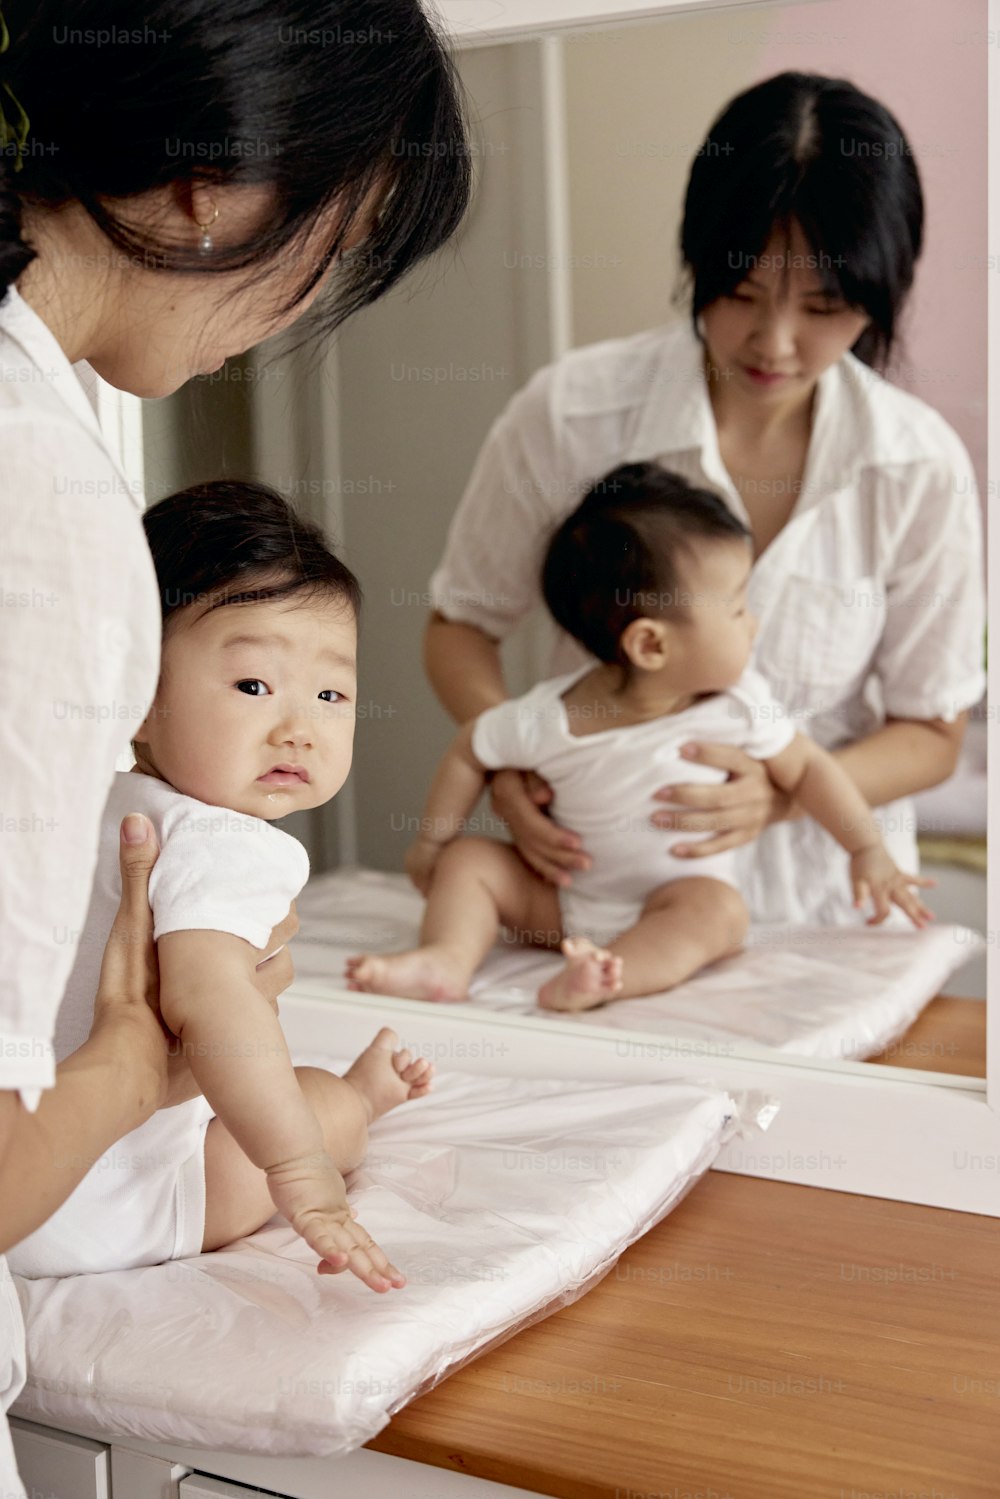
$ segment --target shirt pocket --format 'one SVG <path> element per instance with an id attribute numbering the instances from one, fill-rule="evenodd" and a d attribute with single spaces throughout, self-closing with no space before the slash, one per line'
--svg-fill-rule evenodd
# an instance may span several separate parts
<path id="1" fill-rule="evenodd" d="M 836 688 L 845 692 L 868 676 L 870 664 L 884 628 L 886 613 L 885 587 L 876 577 L 868 576 L 838 582 L 806 575 L 789 575 L 782 585 L 779 600 L 757 640 L 755 663 L 776 690 L 781 682 L 785 697 L 810 698 L 812 688 L 827 694 Z"/>

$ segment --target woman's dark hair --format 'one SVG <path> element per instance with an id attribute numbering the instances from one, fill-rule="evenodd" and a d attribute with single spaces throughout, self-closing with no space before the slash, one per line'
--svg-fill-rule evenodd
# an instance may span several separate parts
<path id="1" fill-rule="evenodd" d="M 197 602 L 215 607 L 297 596 L 326 596 L 359 614 L 362 594 L 357 578 L 331 551 L 319 527 L 298 517 L 282 496 L 262 483 L 226 480 L 195 485 L 164 498 L 145 512 L 143 522 L 157 575 L 164 626 L 176 611 Z"/>
<path id="2" fill-rule="evenodd" d="M 120 255 L 146 268 L 196 273 L 251 268 L 265 275 L 303 232 L 328 213 L 332 224 L 317 258 L 304 265 L 300 282 L 275 315 L 289 312 L 318 283 L 337 255 L 362 206 L 378 193 L 375 224 L 363 245 L 343 254 L 316 322 L 326 332 L 394 285 L 412 265 L 441 246 L 460 222 L 470 195 L 470 161 L 459 85 L 447 50 L 417 0 L 150 0 L 139 8 L 130 0 L 4 0 L 11 45 L 0 57 L 0 100 L 11 120 L 10 90 L 31 121 L 23 147 L 9 140 L 0 149 L 0 297 L 36 253 L 20 237 L 22 208 L 80 203 Z M 190 245 L 167 244 L 125 222 L 119 210 L 134 196 L 177 183 L 267 186 L 273 193 L 273 212 L 263 230 L 231 249 L 200 254 L 193 226 Z"/>
<path id="3" fill-rule="evenodd" d="M 624 631 L 634 619 L 646 617 L 687 618 L 690 597 L 685 588 L 679 558 L 698 541 L 750 540 L 750 532 L 715 493 L 692 486 L 678 474 L 650 462 L 619 465 L 590 489 L 577 509 L 560 525 L 549 544 L 542 571 L 542 590 L 546 605 L 558 624 L 603 663 L 627 664 L 619 642 Z"/>
<path id="4" fill-rule="evenodd" d="M 773 232 L 797 222 L 810 246 L 824 290 L 868 315 L 871 321 L 852 351 L 868 364 L 886 364 L 921 249 L 924 211 L 920 179 L 909 143 L 896 119 L 883 105 L 845 80 L 787 71 L 746 90 L 730 102 L 714 122 L 693 163 L 687 189 L 680 239 L 682 259 L 693 283 L 691 312 L 695 321 L 708 304 L 732 292 L 754 266 Z"/>

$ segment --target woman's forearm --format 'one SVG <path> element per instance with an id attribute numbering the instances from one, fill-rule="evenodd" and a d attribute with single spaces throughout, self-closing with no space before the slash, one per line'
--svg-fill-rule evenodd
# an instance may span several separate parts
<path id="1" fill-rule="evenodd" d="M 25 1109 L 16 1093 L 0 1091 L 0 1253 L 5 1252 L 39 1227 L 64 1202 L 94 1164 L 116 1141 L 149 1118 L 159 1105 L 158 1080 L 151 1072 L 147 1077 L 136 1063 L 137 1047 L 128 1045 L 132 1028 L 126 1020 L 102 1027 L 56 1069 L 56 1087 L 45 1091 L 34 1114 Z"/>
<path id="2" fill-rule="evenodd" d="M 460 725 L 489 708 L 506 700 L 509 695 L 504 679 L 498 643 L 474 626 L 448 620 L 436 612 L 431 615 L 425 634 L 424 657 L 427 675 L 441 703 Z"/>
<path id="3" fill-rule="evenodd" d="M 882 806 L 898 798 L 927 789 L 944 781 L 955 769 L 966 729 L 967 714 L 962 714 L 955 722 L 892 720 L 871 735 L 831 751 L 839 764 L 850 776 L 870 806 Z"/>

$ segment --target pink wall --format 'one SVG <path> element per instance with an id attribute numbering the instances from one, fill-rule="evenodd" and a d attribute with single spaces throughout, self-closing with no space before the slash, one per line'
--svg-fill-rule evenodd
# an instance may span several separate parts
<path id="1" fill-rule="evenodd" d="M 890 371 L 894 379 L 938 409 L 962 436 L 975 463 L 982 494 L 986 494 L 986 300 L 988 269 L 986 240 L 987 0 L 821 0 L 762 13 L 749 11 L 739 18 L 749 45 L 759 45 L 759 78 L 791 68 L 845 77 L 886 104 L 906 132 L 920 170 L 926 201 L 925 247 L 902 333 L 903 366 Z"/>

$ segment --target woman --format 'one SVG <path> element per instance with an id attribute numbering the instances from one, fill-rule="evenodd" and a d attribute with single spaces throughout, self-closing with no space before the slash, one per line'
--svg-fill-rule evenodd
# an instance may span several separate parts
<path id="1" fill-rule="evenodd" d="M 979 505 L 968 455 L 954 431 L 924 403 L 885 382 L 871 367 L 889 356 L 921 246 L 924 204 L 910 151 L 888 154 L 877 143 L 905 139 L 890 112 L 848 82 L 785 72 L 735 98 L 715 122 L 691 169 L 681 231 L 682 257 L 691 282 L 691 322 L 574 351 L 530 380 L 493 426 L 453 522 L 444 558 L 432 582 L 435 606 L 425 642 L 428 672 L 441 700 L 459 722 L 506 697 L 497 643 L 539 599 L 539 565 L 548 536 L 594 481 L 619 463 L 654 459 L 719 493 L 753 531 L 755 560 L 748 603 L 760 622 L 755 662 L 788 712 L 839 759 L 879 815 L 890 851 L 901 868 L 918 868 L 910 794 L 946 779 L 956 764 L 968 711 L 982 695 L 983 594 Z M 688 846 L 680 836 L 671 851 L 692 860 L 739 845 L 741 884 L 756 921 L 835 923 L 851 919 L 850 893 L 833 840 L 771 785 L 762 767 L 731 748 L 701 744 L 696 757 L 729 773 L 723 784 L 664 787 L 652 822 L 677 834 L 708 833 Z M 494 801 L 528 864 L 563 885 L 587 860 L 579 839 L 542 815 L 549 788 L 510 769 L 494 778 Z M 579 658 L 562 640 L 552 670 L 567 671 Z"/>
<path id="2" fill-rule="evenodd" d="M 121 390 L 158 397 L 294 322 L 315 300 L 318 327 L 328 329 L 381 294 L 455 229 L 468 199 L 468 155 L 456 81 L 443 47 L 415 0 L 163 0 L 149 23 L 125 0 L 78 0 L 69 26 L 63 6 L 8 0 L 0 42 L 0 407 L 4 461 L 0 484 L 4 615 L 0 643 L 5 840 L 0 870 L 0 1204 L 0 1413 L 23 1384 L 23 1331 L 1 1254 L 48 1217 L 100 1154 L 159 1107 L 194 1095 L 185 1065 L 171 1061 L 156 1011 L 156 966 L 145 891 L 156 845 L 145 819 L 124 819 L 122 910 L 105 957 L 93 1031 L 85 1046 L 54 1070 L 51 1043 L 54 1021 L 88 903 L 101 813 L 116 761 L 153 699 L 159 658 L 158 592 L 140 521 L 142 503 L 108 451 L 73 364 L 83 359 Z M 286 953 L 262 964 L 255 982 L 272 1004 L 292 976 Z M 6 1422 L 0 1414 L 0 1493 L 19 1496 Z M 278 949 L 295 928 L 294 912 L 272 935 L 269 951 Z"/>

